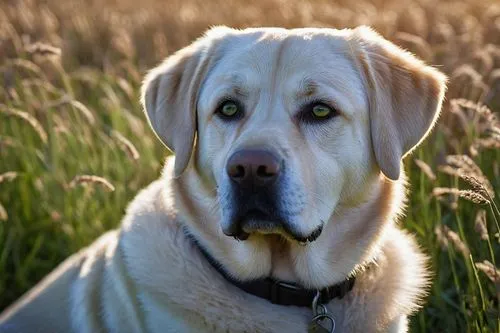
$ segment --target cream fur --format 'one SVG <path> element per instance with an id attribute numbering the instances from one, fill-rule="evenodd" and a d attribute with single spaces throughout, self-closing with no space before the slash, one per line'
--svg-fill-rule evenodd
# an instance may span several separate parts
<path id="1" fill-rule="evenodd" d="M 187 229 L 235 278 L 244 279 L 268 276 L 299 283 L 310 288 L 321 288 L 341 281 L 351 274 L 356 274 L 356 285 L 342 300 L 334 299 L 326 307 L 336 320 L 336 332 L 407 332 L 407 316 L 417 309 L 425 293 L 428 276 L 425 259 L 412 237 L 398 228 L 396 223 L 405 201 L 404 174 L 400 169 L 401 158 L 424 138 L 437 118 L 444 89 L 444 76 L 365 28 L 350 30 L 312 29 L 249 29 L 241 31 L 219 27 L 167 60 L 147 76 L 143 90 L 143 100 L 150 123 L 160 139 L 175 152 L 176 158 L 168 158 L 162 177 L 142 191 L 129 206 L 120 229 L 104 235 L 92 245 L 71 257 L 0 317 L 0 332 L 306 332 L 312 314 L 310 309 L 275 305 L 244 292 L 230 284 L 211 267 L 183 232 Z M 222 234 L 228 204 L 227 175 L 222 171 L 229 155 L 237 149 L 256 146 L 272 147 L 285 156 L 289 173 L 280 197 L 289 214 L 289 222 L 305 234 L 323 222 L 323 231 L 317 240 L 304 246 L 288 238 L 287 234 L 273 235 L 252 234 L 248 240 L 239 242 Z M 319 130 L 289 121 L 302 100 L 317 95 L 332 102 L 342 113 Z M 214 119 L 213 110 L 219 98 L 236 90 L 246 97 L 249 115 L 241 124 L 229 126 Z M 381 72 L 394 76 L 389 90 L 379 88 Z M 401 96 L 407 97 L 411 104 L 407 108 Z M 377 57 L 383 56 L 383 67 Z"/>

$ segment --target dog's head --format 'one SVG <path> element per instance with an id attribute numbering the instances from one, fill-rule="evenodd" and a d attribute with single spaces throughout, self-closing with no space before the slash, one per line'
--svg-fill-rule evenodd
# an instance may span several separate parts
<path id="1" fill-rule="evenodd" d="M 396 181 L 402 177 L 401 159 L 424 139 L 436 120 L 443 97 L 445 76 L 365 27 L 350 30 L 314 29 L 298 29 L 290 30 L 275 28 L 237 30 L 219 27 L 208 31 L 205 36 L 173 55 L 147 75 L 143 88 L 142 100 L 152 128 L 165 145 L 175 152 L 174 175 L 180 179 L 189 177 L 193 205 L 187 210 L 198 210 L 202 233 L 211 233 L 213 242 L 226 242 L 225 252 L 239 245 L 230 236 L 245 242 L 245 258 L 255 256 L 240 265 L 240 270 L 263 272 L 270 269 L 265 257 L 272 257 L 270 239 L 282 238 L 292 248 L 319 242 L 331 252 L 335 236 L 328 235 L 325 229 L 337 227 L 337 234 L 370 233 L 355 227 L 355 222 L 343 221 L 347 211 L 362 213 L 364 205 L 380 193 L 380 184 L 389 180 Z M 258 269 L 249 264 L 249 260 L 262 261 Z M 370 242 L 359 242 L 352 247 L 366 247 Z"/>

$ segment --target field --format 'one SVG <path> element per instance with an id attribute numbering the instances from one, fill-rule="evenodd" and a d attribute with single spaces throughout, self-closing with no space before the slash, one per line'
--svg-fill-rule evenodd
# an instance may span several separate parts
<path id="1" fill-rule="evenodd" d="M 444 1 L 418 0 L 414 1 L 384 0 L 338 1 L 316 0 L 303 1 L 267 0 L 248 1 L 158 0 L 67 0 L 1 0 L 0 12 L 0 311 L 44 276 L 68 255 L 89 244 L 104 231 L 117 226 L 127 204 L 139 190 L 158 176 L 167 153 L 148 127 L 138 101 L 138 91 L 144 73 L 167 55 L 188 44 L 210 26 L 220 24 L 236 27 L 257 26 L 316 26 L 342 28 L 366 24 L 372 26 L 387 38 L 409 50 L 449 75 L 447 98 L 438 127 L 426 144 L 405 160 L 411 192 L 406 216 L 400 223 L 417 237 L 421 246 L 430 257 L 434 278 L 425 307 L 411 321 L 411 332 L 500 332 L 500 276 L 496 261 L 500 261 L 499 227 L 500 213 L 500 124 L 494 116 L 500 109 L 500 3 L 486 0 Z"/>

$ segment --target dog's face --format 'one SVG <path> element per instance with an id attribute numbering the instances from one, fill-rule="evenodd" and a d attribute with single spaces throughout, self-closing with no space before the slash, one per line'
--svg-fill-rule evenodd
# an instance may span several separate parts
<path id="1" fill-rule="evenodd" d="M 341 196 L 351 197 L 358 195 L 366 178 L 376 174 L 369 129 L 368 104 L 361 76 L 348 56 L 349 46 L 344 38 L 304 31 L 291 35 L 279 30 L 267 32 L 259 31 L 229 38 L 222 47 L 220 58 L 207 75 L 201 88 L 197 105 L 198 115 L 198 155 L 199 170 L 208 183 L 217 190 L 221 211 L 221 228 L 226 235 L 244 239 L 254 233 L 278 233 L 286 238 L 300 242 L 313 241 L 320 235 L 324 226 L 330 219 Z"/>
<path id="2" fill-rule="evenodd" d="M 194 176 L 207 197 L 203 209 L 212 223 L 206 227 L 219 234 L 245 241 L 254 253 L 262 253 L 263 240 L 278 235 L 294 246 L 303 246 L 320 239 L 329 225 L 335 225 L 341 207 L 355 209 L 371 198 L 381 179 L 380 173 L 393 180 L 400 178 L 400 163 L 403 156 L 423 139 L 437 117 L 444 89 L 444 77 L 367 28 L 352 30 L 310 29 L 249 29 L 241 31 L 217 27 L 192 45 L 173 56 L 149 74 L 143 89 L 143 101 L 153 128 L 162 141 L 176 153 L 175 174 L 181 178 L 186 168 L 195 170 Z M 349 222 L 342 222 L 344 232 L 349 233 Z"/>

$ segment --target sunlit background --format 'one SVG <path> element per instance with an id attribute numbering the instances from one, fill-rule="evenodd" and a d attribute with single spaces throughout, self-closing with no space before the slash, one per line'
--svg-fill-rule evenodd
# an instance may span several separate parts
<path id="1" fill-rule="evenodd" d="M 170 1 L 152 0 L 48 0 L 42 1 L 0 0 L 0 310 L 16 299 L 70 254 L 89 244 L 104 231 L 118 225 L 127 204 L 140 189 L 159 176 L 166 151 L 156 140 L 145 121 L 138 100 L 138 90 L 145 71 L 176 50 L 188 44 L 210 26 L 222 24 L 234 27 L 263 26 L 301 27 L 306 26 L 342 28 L 363 24 L 372 26 L 387 38 L 414 53 L 449 75 L 449 87 L 440 124 L 426 144 L 405 161 L 412 188 L 407 215 L 400 223 L 415 235 L 429 257 L 435 276 L 425 308 L 411 320 L 411 332 L 499 332 L 500 278 L 495 257 L 500 260 L 499 229 L 500 181 L 500 125 L 493 115 L 500 110 L 500 2 L 483 0 L 453 1 L 419 0 L 328 1 L 324 0 L 297 1 L 277 0 L 235 1 L 183 0 Z"/>

